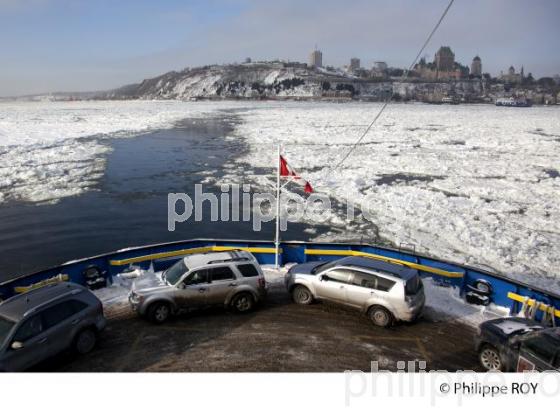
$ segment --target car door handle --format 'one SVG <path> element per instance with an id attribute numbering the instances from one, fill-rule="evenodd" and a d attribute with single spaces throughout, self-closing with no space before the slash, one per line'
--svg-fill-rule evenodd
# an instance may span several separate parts
<path id="1" fill-rule="evenodd" d="M 73 325 L 79 324 L 78 323 L 82 320 L 80 319 L 79 318 L 74 320 L 70 323 Z"/>
<path id="2" fill-rule="evenodd" d="M 47 340 L 46 336 L 45 338 L 42 339 L 37 342 L 38 344 L 42 344 L 46 342 Z"/>
<path id="3" fill-rule="evenodd" d="M 238 286 L 237 285 L 237 283 L 233 282 L 234 283 L 231 283 L 227 286 L 232 287 Z"/>
<path id="4" fill-rule="evenodd" d="M 340 289 L 344 289 L 345 287 L 346 286 L 340 285 Z"/>
<path id="5" fill-rule="evenodd" d="M 199 288 L 199 293 L 204 293 L 206 290 L 206 288 Z"/>

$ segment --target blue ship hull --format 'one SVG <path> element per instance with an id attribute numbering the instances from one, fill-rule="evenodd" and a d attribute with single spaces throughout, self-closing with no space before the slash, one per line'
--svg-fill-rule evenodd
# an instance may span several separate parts
<path id="1" fill-rule="evenodd" d="M 481 280 L 491 284 L 491 292 L 488 296 L 491 303 L 509 308 L 511 314 L 519 313 L 526 298 L 531 298 L 530 303 L 541 303 L 555 308 L 556 323 L 560 324 L 560 295 L 501 275 L 480 269 L 458 264 L 413 252 L 374 245 L 353 243 L 283 242 L 280 247 L 280 265 L 321 260 L 331 260 L 351 255 L 358 255 L 407 265 L 418 270 L 423 277 L 431 277 L 436 281 L 449 286 L 459 287 L 463 296 Z M 166 269 L 180 257 L 192 253 L 244 248 L 252 252 L 261 264 L 274 264 L 275 250 L 273 242 L 267 241 L 223 240 L 217 239 L 194 239 L 182 241 L 151 245 L 127 249 L 70 262 L 0 283 L 0 299 L 4 299 L 51 281 L 66 280 L 86 285 L 85 271 L 94 268 L 101 272 L 108 284 L 112 283 L 112 278 L 132 265 L 147 269 L 153 264 L 155 270 Z M 544 311 L 539 310 L 535 319 L 539 320 Z"/>

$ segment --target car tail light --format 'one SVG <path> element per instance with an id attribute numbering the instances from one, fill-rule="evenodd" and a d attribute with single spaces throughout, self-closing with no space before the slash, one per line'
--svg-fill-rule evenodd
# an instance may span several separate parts
<path id="1" fill-rule="evenodd" d="M 264 278 L 265 277 L 259 277 L 258 280 L 258 287 L 263 288 L 265 288 L 266 284 L 266 282 Z"/>

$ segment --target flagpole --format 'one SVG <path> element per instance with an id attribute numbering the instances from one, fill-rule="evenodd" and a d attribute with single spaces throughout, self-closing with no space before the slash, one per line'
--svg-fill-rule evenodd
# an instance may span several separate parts
<path id="1" fill-rule="evenodd" d="M 276 198 L 276 222 L 275 245 L 275 266 L 278 270 L 279 266 L 279 257 L 280 235 L 280 180 L 281 162 L 280 157 L 281 153 L 280 146 L 279 142 L 277 149 L 277 175 Z"/>

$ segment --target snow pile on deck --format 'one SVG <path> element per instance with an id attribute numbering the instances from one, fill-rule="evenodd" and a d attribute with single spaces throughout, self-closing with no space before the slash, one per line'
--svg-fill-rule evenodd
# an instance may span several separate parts
<path id="1" fill-rule="evenodd" d="M 474 327 L 487 320 L 509 316 L 509 309 L 505 307 L 495 305 L 483 306 L 469 304 L 461 297 L 459 288 L 442 286 L 436 282 L 431 278 L 423 278 L 426 300 L 426 307 L 433 310 L 443 318 L 451 318 Z"/>
<path id="2" fill-rule="evenodd" d="M 556 107 L 536 107 L 522 111 L 484 105 L 437 106 L 418 104 L 391 104 L 360 146 L 338 170 L 331 172 L 331 168 L 345 155 L 349 147 L 363 132 L 379 108 L 380 104 L 271 103 L 241 113 L 244 122 L 234 131 L 250 145 L 250 152 L 237 161 L 272 170 L 278 141 L 282 142 L 291 165 L 319 191 L 368 210 L 382 238 L 398 245 L 402 242 L 414 244 L 417 251 L 463 263 L 492 268 L 516 278 L 560 290 L 559 284 L 556 276 L 560 258 L 560 160 L 557 154 L 560 148 L 560 113 Z M 360 238 L 371 223 L 349 223 L 344 216 L 339 214 L 326 220 L 336 240 L 344 230 L 346 237 Z M 255 184 L 266 185 L 263 177 L 255 177 Z"/>

